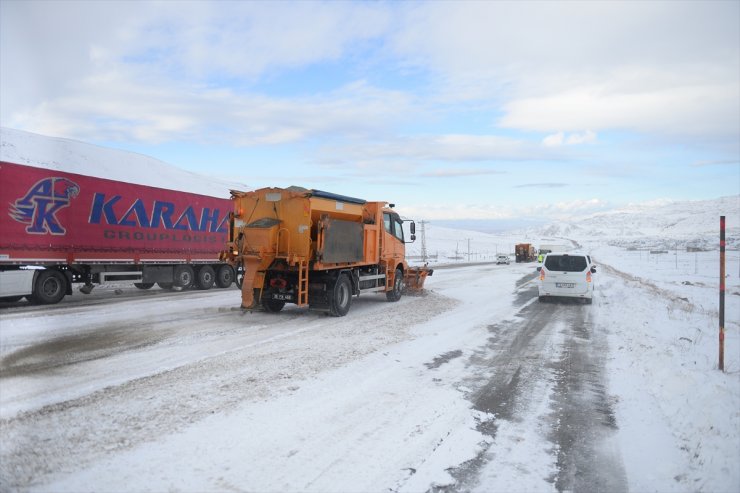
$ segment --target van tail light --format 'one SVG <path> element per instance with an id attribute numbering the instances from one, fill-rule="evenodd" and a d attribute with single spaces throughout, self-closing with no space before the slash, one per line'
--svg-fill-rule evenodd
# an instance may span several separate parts
<path id="1" fill-rule="evenodd" d="M 544 281 L 545 277 L 545 273 L 544 269 L 541 269 L 540 272 L 539 279 L 540 281 Z"/>
<path id="2" fill-rule="evenodd" d="M 586 274 L 586 282 L 590 283 L 591 281 L 592 283 L 592 275 L 590 271 L 587 271 Z"/>

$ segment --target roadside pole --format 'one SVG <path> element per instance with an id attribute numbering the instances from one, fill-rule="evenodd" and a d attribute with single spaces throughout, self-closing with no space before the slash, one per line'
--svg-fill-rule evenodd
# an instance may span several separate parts
<path id="1" fill-rule="evenodd" d="M 725 216 L 720 216 L 720 274 L 719 309 L 719 370 L 724 372 L 724 344 L 725 332 L 724 325 L 725 303 Z"/>

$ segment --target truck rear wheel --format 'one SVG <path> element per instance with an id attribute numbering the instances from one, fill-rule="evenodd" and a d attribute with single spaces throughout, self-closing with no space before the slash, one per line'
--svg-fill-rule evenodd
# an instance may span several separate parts
<path id="1" fill-rule="evenodd" d="M 146 290 L 152 288 L 154 285 L 154 283 L 134 283 L 134 286 L 139 289 Z"/>
<path id="2" fill-rule="evenodd" d="M 229 265 L 225 264 L 218 267 L 216 274 L 216 285 L 220 288 L 229 288 L 234 281 L 235 276 L 234 269 Z"/>
<path id="3" fill-rule="evenodd" d="M 263 298 L 261 304 L 265 311 L 272 313 L 276 313 L 281 311 L 285 305 L 285 301 Z"/>
<path id="4" fill-rule="evenodd" d="M 204 265 L 199 268 L 197 272 L 196 283 L 197 287 L 202 290 L 208 290 L 213 286 L 216 279 L 215 272 L 211 266 L 207 265 Z"/>
<path id="5" fill-rule="evenodd" d="M 160 288 L 164 290 L 168 290 L 172 289 L 173 285 L 173 283 L 169 282 L 157 282 L 157 284 Z"/>
<path id="6" fill-rule="evenodd" d="M 34 284 L 33 294 L 29 298 L 32 302 L 40 304 L 54 304 L 59 302 L 65 296 L 67 289 L 67 278 L 60 272 L 53 269 L 48 269 L 40 272 Z"/>
<path id="7" fill-rule="evenodd" d="M 345 316 L 348 312 L 350 308 L 352 300 L 352 287 L 350 279 L 345 275 L 341 274 L 338 278 L 333 287 L 330 302 L 330 315 L 337 317 Z"/>
<path id="8" fill-rule="evenodd" d="M 399 268 L 395 270 L 394 278 L 393 287 L 391 291 L 386 292 L 387 300 L 393 302 L 398 301 L 402 298 L 404 284 L 403 273 Z"/>
<path id="9" fill-rule="evenodd" d="M 178 265 L 174 271 L 174 285 L 182 288 L 183 289 L 188 289 L 192 287 L 194 283 L 194 272 L 193 268 L 189 265 Z"/>

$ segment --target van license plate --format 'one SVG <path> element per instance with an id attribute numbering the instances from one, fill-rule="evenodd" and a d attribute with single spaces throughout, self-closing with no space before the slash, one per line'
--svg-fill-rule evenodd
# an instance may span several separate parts
<path id="1" fill-rule="evenodd" d="M 575 287 L 575 283 L 556 283 L 556 287 L 559 288 L 573 288 Z"/>

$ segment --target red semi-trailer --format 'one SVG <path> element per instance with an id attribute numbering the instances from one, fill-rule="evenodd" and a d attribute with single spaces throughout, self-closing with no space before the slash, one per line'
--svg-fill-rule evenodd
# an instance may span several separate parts
<path id="1" fill-rule="evenodd" d="M 228 288 L 236 278 L 232 266 L 218 260 L 220 252 L 228 239 L 230 200 L 0 161 L 0 301 L 16 301 L 24 297 L 36 303 L 55 303 L 71 292 L 73 283 L 82 283 L 81 291 L 88 294 L 95 284 L 116 280 L 133 280 L 138 288 L 147 289 L 156 284 L 165 289 L 176 287 L 208 289 L 215 285 Z"/>

